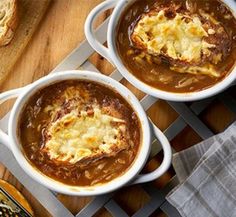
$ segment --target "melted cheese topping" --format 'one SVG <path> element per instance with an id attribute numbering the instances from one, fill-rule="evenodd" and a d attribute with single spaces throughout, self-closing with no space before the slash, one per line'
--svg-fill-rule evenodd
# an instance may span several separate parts
<path id="1" fill-rule="evenodd" d="M 75 111 L 65 115 L 50 126 L 47 133 L 50 139 L 46 142 L 44 149 L 48 152 L 51 159 L 55 159 L 61 161 L 66 161 L 74 164 L 75 163 L 83 159 L 96 157 L 97 158 L 109 155 L 113 155 L 120 151 L 124 149 L 128 146 L 127 142 L 122 139 L 122 136 L 126 130 L 125 121 L 102 113 L 99 108 L 94 108 L 94 114 L 90 116 L 87 112 L 83 111 L 79 114 Z"/>
<path id="2" fill-rule="evenodd" d="M 202 66 L 192 66 L 180 67 L 176 66 L 170 67 L 171 70 L 181 73 L 188 73 L 197 75 L 199 74 L 206 75 L 214 77 L 219 77 L 221 76 L 219 72 L 217 72 L 217 71 L 213 65 L 211 64 L 206 64 Z"/>
<path id="3" fill-rule="evenodd" d="M 208 33 L 204 29 L 199 17 L 195 15 L 191 16 L 179 13 L 176 14 L 175 18 L 171 19 L 167 18 L 164 13 L 164 10 L 162 10 L 153 15 L 144 15 L 139 21 L 136 26 L 132 35 L 132 39 L 140 46 L 147 49 L 148 53 L 155 55 L 165 55 L 173 59 L 178 60 L 189 62 L 200 62 L 202 53 L 208 57 L 211 53 L 210 48 L 214 48 L 216 46 L 214 44 L 210 44 L 204 41 L 204 37 L 208 37 Z"/>

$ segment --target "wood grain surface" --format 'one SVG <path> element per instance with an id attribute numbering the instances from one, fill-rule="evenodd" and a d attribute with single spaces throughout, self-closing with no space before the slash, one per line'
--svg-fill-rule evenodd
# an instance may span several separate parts
<path id="1" fill-rule="evenodd" d="M 24 52 L 15 65 L 4 83 L 0 88 L 0 92 L 25 85 L 47 74 L 85 38 L 83 28 L 86 17 L 92 8 L 98 4 L 103 0 L 52 0 L 44 17 Z M 235 119 L 235 115 L 227 109 L 224 105 L 215 100 L 208 109 L 201 114 L 201 117 L 208 126 L 216 133 L 221 131 L 231 122 Z M 138 186 L 131 187 L 122 189 L 116 194 L 115 199 L 126 212 L 131 215 L 149 200 L 149 196 Z M 178 116 L 174 110 L 164 101 L 159 101 L 149 109 L 148 113 L 152 120 L 163 130 L 167 128 Z M 7 180 L 19 189 L 31 203 L 35 212 L 37 217 L 45 217 L 50 216 L 42 206 L 27 191 L 4 167 L 4 165 L 0 165 L 0 178 Z M 171 142 L 174 148 L 179 151 L 201 141 L 200 137 L 188 126 Z M 59 194 L 58 198 L 75 214 L 85 206 L 91 199 L 86 197 L 71 197 Z M 105 74 L 108 74 L 114 69 L 109 63 L 98 55 L 94 54 L 90 59 L 95 66 Z M 167 173 L 153 183 L 159 188 L 162 188 L 175 173 L 171 168 Z M 159 163 L 162 157 L 161 154 L 151 160 L 147 165 L 145 169 L 147 171 L 153 170 Z M 130 88 L 139 99 L 145 95 L 139 91 L 126 81 L 123 80 L 122 83 Z M 111 216 L 105 209 L 101 209 L 95 216 Z M 10 104 L 5 104 L 1 109 L 2 116 L 10 108 Z M 151 216 L 164 216 L 166 215 L 158 211 Z M 100 23 L 107 17 L 108 12 L 99 18 Z M 223 118 L 217 114 L 224 114 Z"/>
<path id="2" fill-rule="evenodd" d="M 21 55 L 37 27 L 45 12 L 51 0 L 18 0 L 18 26 L 14 35 L 13 39 L 9 45 L 0 47 L 0 84 L 5 80 L 7 76 L 11 71 L 12 68 L 18 59 Z"/>

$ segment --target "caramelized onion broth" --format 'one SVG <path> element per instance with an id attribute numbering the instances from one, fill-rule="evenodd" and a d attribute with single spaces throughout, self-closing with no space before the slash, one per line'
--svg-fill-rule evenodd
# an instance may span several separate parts
<path id="1" fill-rule="evenodd" d="M 109 88 L 96 83 L 84 81 L 65 81 L 63 82 L 57 83 L 36 92 L 27 102 L 21 114 L 18 125 L 18 135 L 20 143 L 22 146 L 25 154 L 30 163 L 47 176 L 66 184 L 78 186 L 91 186 L 108 182 L 121 175 L 127 171 L 134 161 L 139 149 L 141 137 L 140 126 L 140 122 L 136 114 L 126 100 L 117 93 Z M 52 104 L 55 100 L 60 102 L 64 113 L 67 112 L 63 106 L 68 105 L 61 96 L 62 92 L 69 87 L 74 87 L 88 91 L 101 107 L 111 105 L 114 110 L 112 115 L 116 116 L 116 115 L 126 121 L 126 125 L 129 132 L 131 144 L 128 149 L 126 149 L 121 151 L 114 156 L 101 158 L 94 161 L 78 162 L 74 164 L 67 162 L 63 162 L 51 159 L 48 154 L 43 149 L 45 142 L 45 131 L 51 123 L 50 113 L 46 112 L 45 109 L 47 106 Z M 89 109 L 89 102 L 87 102 L 87 106 Z M 65 114 L 58 114 L 62 116 Z"/>
<path id="2" fill-rule="evenodd" d="M 160 61 L 160 60 L 150 62 L 145 59 L 139 59 L 138 62 L 136 57 L 140 54 L 140 50 L 134 46 L 130 37 L 135 26 L 144 12 L 149 12 L 152 8 L 154 4 L 161 5 L 169 5 L 172 3 L 180 3 L 185 4 L 187 0 L 137 0 L 124 11 L 117 26 L 116 41 L 116 45 L 118 53 L 123 63 L 131 73 L 137 77 L 138 79 L 155 88 L 170 92 L 176 92 L 181 93 L 199 91 L 210 87 L 221 81 L 223 79 L 231 72 L 236 60 L 236 20 L 233 16 L 229 19 L 224 15 L 228 14 L 232 15 L 232 14 L 224 3 L 219 0 L 188 0 L 188 1 L 197 5 L 197 9 L 202 9 L 209 14 L 213 14 L 213 17 L 223 25 L 231 40 L 231 47 L 229 53 L 226 46 L 224 53 L 228 52 L 229 54 L 220 62 L 216 66 L 217 71 L 222 75 L 219 77 L 211 77 L 207 75 L 196 75 L 185 73 L 180 73 L 170 70 L 170 64 L 164 60 Z"/>

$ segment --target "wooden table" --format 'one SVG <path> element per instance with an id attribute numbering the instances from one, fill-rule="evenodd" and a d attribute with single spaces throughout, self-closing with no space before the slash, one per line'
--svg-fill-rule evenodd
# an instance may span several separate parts
<path id="1" fill-rule="evenodd" d="M 44 18 L 24 52 L 24 53 L 15 66 L 11 74 L 0 88 L 0 92 L 26 85 L 38 79 L 47 74 L 68 54 L 85 38 L 83 28 L 86 17 L 92 8 L 98 4 L 103 0 L 53 0 Z M 235 119 L 235 115 L 231 112 L 220 102 L 214 101 L 210 107 L 202 113 L 201 117 L 208 126 L 216 133 L 221 131 L 231 122 Z M 126 211 L 130 215 L 140 208 L 148 200 L 148 196 L 137 186 L 134 186 L 121 191 L 115 198 Z M 164 101 L 159 101 L 147 111 L 149 115 L 156 124 L 163 130 L 167 128 L 178 116 L 176 112 Z M 44 208 L 27 191 L 1 164 L 0 166 L 0 177 L 15 185 L 25 196 L 31 203 L 35 212 L 37 217 L 45 217 L 50 216 Z M 173 147 L 178 151 L 190 146 L 202 140 L 190 127 L 186 127 L 182 133 L 180 134 L 171 142 Z M 85 206 L 92 198 L 71 197 L 59 195 L 59 199 L 75 214 Z M 113 67 L 97 54 L 91 57 L 92 63 L 105 74 L 111 73 Z M 175 173 L 171 170 L 155 182 L 155 185 L 161 189 L 165 184 Z M 157 166 L 162 156 L 156 156 L 152 161 L 148 163 L 146 170 L 151 170 Z M 136 95 L 139 99 L 145 95 L 125 81 L 121 82 L 129 87 Z M 11 103 L 6 103 L 0 110 L 1 116 L 9 110 Z M 98 212 L 97 216 L 111 216 L 105 209 Z M 99 23 L 109 15 L 109 12 L 99 17 Z M 162 212 L 157 212 L 152 216 L 165 216 Z M 223 117 L 218 114 L 224 114 Z"/>

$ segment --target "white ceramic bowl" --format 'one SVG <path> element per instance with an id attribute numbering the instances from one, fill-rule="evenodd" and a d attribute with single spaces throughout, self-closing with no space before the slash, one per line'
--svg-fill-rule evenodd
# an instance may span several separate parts
<path id="1" fill-rule="evenodd" d="M 142 175 L 138 175 L 148 159 L 151 146 L 151 138 L 152 134 L 150 124 L 145 112 L 136 97 L 125 87 L 118 82 L 104 75 L 98 73 L 86 71 L 65 71 L 44 77 L 26 87 L 10 91 L 0 94 L 0 104 L 11 98 L 18 97 L 12 109 L 9 120 L 8 135 L 0 130 L 0 143 L 4 144 L 11 150 L 19 164 L 26 173 L 34 179 L 48 188 L 64 194 L 80 196 L 87 196 L 103 194 L 117 189 L 129 183 L 141 183 L 151 181 L 159 177 L 167 171 L 171 163 L 171 150 L 169 142 L 161 131 L 155 127 L 153 131 L 163 148 L 164 154 L 164 158 L 162 164 L 154 171 L 148 174 Z M 45 175 L 33 166 L 27 159 L 23 152 L 17 136 L 17 124 L 23 107 L 29 98 L 40 89 L 49 85 L 64 80 L 83 80 L 94 81 L 107 86 L 113 89 L 126 99 L 139 117 L 141 123 L 142 139 L 139 151 L 131 167 L 122 175 L 107 183 L 95 186 L 89 187 L 70 186 L 70 185 L 63 184 Z"/>
<path id="2" fill-rule="evenodd" d="M 131 73 L 128 70 L 124 65 L 118 54 L 116 46 L 116 28 L 119 20 L 122 14 L 127 7 L 136 0 L 106 0 L 99 5 L 93 9 L 87 18 L 85 25 L 85 31 L 86 37 L 92 47 L 99 53 L 116 66 L 122 75 L 131 83 L 136 87 L 146 93 L 151 95 L 165 100 L 174 101 L 191 101 L 203 99 L 217 94 L 225 89 L 230 86 L 230 84 L 236 80 L 236 69 L 235 65 L 231 73 L 224 79 L 213 86 L 207 89 L 198 92 L 178 93 L 164 91 L 150 86 L 143 82 L 137 78 Z M 96 38 L 93 28 L 93 24 L 99 14 L 110 8 L 115 8 L 112 14 L 109 22 L 107 34 L 107 38 L 108 48 L 104 47 Z M 236 11 L 236 2 L 233 0 L 222 0 L 225 4 L 229 6 L 235 17 Z"/>

